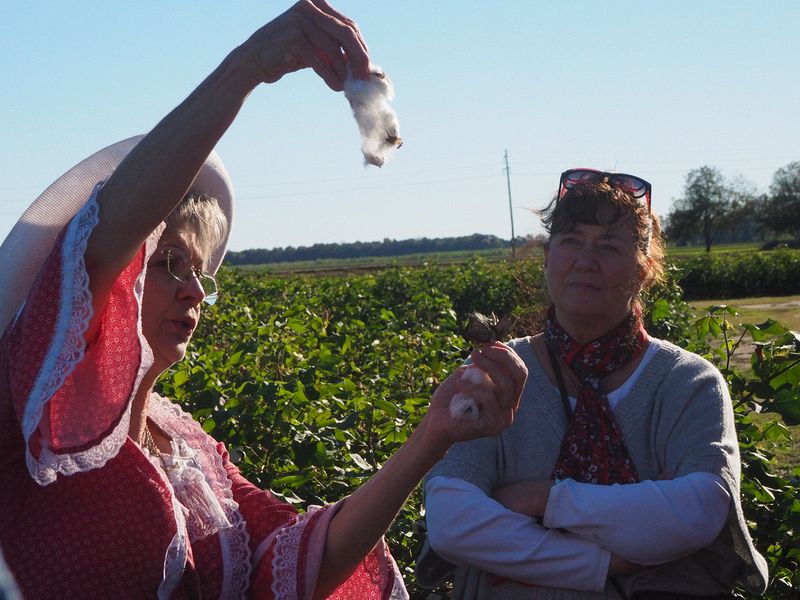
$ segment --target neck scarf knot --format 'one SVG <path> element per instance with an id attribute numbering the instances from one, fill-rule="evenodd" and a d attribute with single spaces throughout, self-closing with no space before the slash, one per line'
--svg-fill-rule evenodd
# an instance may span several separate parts
<path id="1" fill-rule="evenodd" d="M 564 360 L 579 380 L 581 385 L 576 404 L 553 471 L 553 477 L 557 479 L 571 478 L 581 482 L 597 484 L 634 483 L 640 481 L 606 397 L 600 390 L 601 379 L 623 367 L 643 352 L 647 337 L 639 311 L 633 312 L 617 327 L 594 341 L 581 345 L 574 341 L 558 322 L 555 316 L 555 308 L 550 306 L 545 329 L 545 341 L 551 354 Z"/>

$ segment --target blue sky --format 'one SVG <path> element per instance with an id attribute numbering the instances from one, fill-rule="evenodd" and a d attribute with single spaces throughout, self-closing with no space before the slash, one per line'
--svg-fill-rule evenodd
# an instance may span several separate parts
<path id="1" fill-rule="evenodd" d="M 488 233 L 508 237 L 511 229 L 502 154 L 508 149 L 514 217 L 518 235 L 541 231 L 531 208 L 541 207 L 555 191 L 559 173 L 570 166 L 587 166 L 635 173 L 652 182 L 654 211 L 665 215 L 692 168 L 713 164 L 727 176 L 742 175 L 765 192 L 776 169 L 800 158 L 800 84 L 796 64 L 799 53 L 800 2 L 748 2 L 694 1 L 648 2 L 424 1 L 344 0 L 334 4 L 360 24 L 374 59 L 393 78 L 404 146 L 382 170 L 362 167 L 358 131 L 343 95 L 333 93 L 310 71 L 289 75 L 277 84 L 257 89 L 217 147 L 232 176 L 238 197 L 231 249 Z M 149 129 L 216 66 L 228 51 L 288 6 L 289 2 L 150 1 L 124 2 L 10 1 L 0 11 L 0 104 L 4 114 L 0 146 L 3 168 L 0 186 L 0 236 L 4 237 L 30 202 L 63 171 L 102 146 Z"/>

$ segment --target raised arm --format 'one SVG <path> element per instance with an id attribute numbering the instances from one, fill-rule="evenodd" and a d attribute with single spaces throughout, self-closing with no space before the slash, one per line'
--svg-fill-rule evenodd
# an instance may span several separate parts
<path id="1" fill-rule="evenodd" d="M 325 0 L 302 0 L 256 32 L 230 54 L 182 103 L 172 111 L 139 143 L 114 172 L 98 194 L 99 222 L 89 239 L 85 255 L 86 268 L 90 278 L 95 316 L 86 334 L 86 339 L 92 338 L 98 326 L 100 309 L 104 306 L 114 280 L 135 255 L 144 241 L 181 201 L 210 152 L 235 118 L 248 94 L 261 82 L 274 83 L 287 73 L 310 67 L 335 91 L 342 91 L 348 63 L 355 77 L 368 78 L 369 61 L 366 46 L 354 22 L 334 10 Z"/>

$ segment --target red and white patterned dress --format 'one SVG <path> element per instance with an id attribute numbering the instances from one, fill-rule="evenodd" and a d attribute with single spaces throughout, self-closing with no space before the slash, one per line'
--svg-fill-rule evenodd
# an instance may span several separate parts
<path id="1" fill-rule="evenodd" d="M 153 359 L 142 333 L 140 315 L 146 261 L 161 231 L 155 233 L 117 280 L 103 314 L 98 336 L 87 349 L 82 338 L 92 314 L 91 299 L 83 258 L 87 240 L 97 221 L 96 191 L 61 234 L 23 306 L 0 340 L 0 546 L 25 598 L 310 598 L 315 586 L 328 526 L 339 505 L 315 508 L 303 515 L 247 481 L 230 461 L 225 447 L 206 434 L 189 415 L 165 398 L 152 396 L 147 415 L 173 439 L 173 454 L 164 458 L 163 466 L 128 437 L 132 397 Z M 398 571 L 384 543 L 380 543 L 332 597 L 357 600 L 408 598 Z"/>

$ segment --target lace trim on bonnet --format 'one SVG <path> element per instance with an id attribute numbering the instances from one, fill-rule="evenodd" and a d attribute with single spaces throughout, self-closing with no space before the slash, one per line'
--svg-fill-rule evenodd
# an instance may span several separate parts
<path id="1" fill-rule="evenodd" d="M 26 463 L 32 478 L 41 485 L 53 483 L 59 473 L 69 475 L 102 467 L 119 452 L 128 435 L 132 397 L 153 361 L 152 352 L 142 336 L 140 317 L 137 323 L 137 332 L 141 344 L 142 354 L 132 393 L 118 424 L 108 435 L 86 450 L 69 453 L 55 453 L 46 446 L 42 448 L 38 460 L 31 454 L 28 442 L 40 423 L 45 406 L 84 357 L 85 351 L 84 334 L 93 315 L 92 298 L 84 258 L 88 238 L 99 221 L 96 195 L 103 184 L 97 184 L 89 199 L 67 226 L 61 249 L 62 277 L 60 288 L 61 302 L 52 341 L 38 374 L 26 405 L 22 426 L 26 444 Z M 144 283 L 144 269 L 136 279 L 134 294 L 140 309 Z M 146 256 L 151 255 L 162 229 L 160 226 L 146 241 Z"/>

